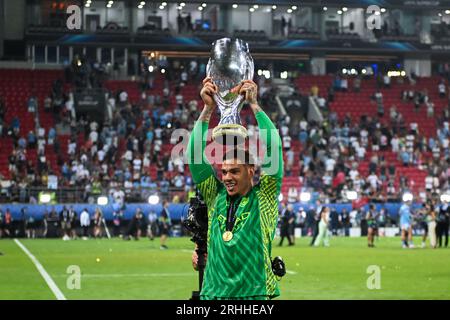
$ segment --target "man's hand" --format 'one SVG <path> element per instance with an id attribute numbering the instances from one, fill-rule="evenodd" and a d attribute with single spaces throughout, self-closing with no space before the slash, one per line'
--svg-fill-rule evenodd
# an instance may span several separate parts
<path id="1" fill-rule="evenodd" d="M 244 80 L 236 89 L 232 88 L 232 92 L 234 92 L 238 91 L 238 94 L 244 95 L 245 99 L 245 101 L 251 105 L 257 105 L 258 89 L 256 83 L 251 80 Z"/>
<path id="2" fill-rule="evenodd" d="M 192 257 L 192 265 L 194 269 L 194 270 L 198 271 L 198 256 L 196 250 L 194 250 Z M 205 253 L 204 258 L 205 263 L 207 259 L 207 253 Z"/>
<path id="3" fill-rule="evenodd" d="M 216 107 L 216 103 L 213 98 L 213 95 L 218 92 L 218 90 L 217 86 L 213 83 L 211 78 L 209 77 L 208 77 L 203 80 L 203 87 L 200 93 L 200 95 L 206 107 L 207 107 L 212 110 Z"/>

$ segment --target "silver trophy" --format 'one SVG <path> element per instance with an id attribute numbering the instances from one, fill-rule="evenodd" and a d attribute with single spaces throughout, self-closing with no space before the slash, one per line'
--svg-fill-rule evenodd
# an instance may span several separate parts
<path id="1" fill-rule="evenodd" d="M 222 38 L 214 42 L 212 47 L 211 54 L 206 70 L 207 76 L 211 78 L 213 82 L 218 88 L 218 93 L 214 94 L 214 99 L 220 111 L 221 115 L 219 124 L 214 128 L 212 136 L 214 140 L 223 144 L 228 143 L 242 143 L 248 135 L 246 129 L 241 125 L 240 112 L 242 108 L 244 97 L 237 92 L 234 93 L 230 90 L 238 87 L 243 80 L 252 80 L 254 73 L 254 63 L 249 51 L 249 48 L 247 43 L 239 39 Z"/>

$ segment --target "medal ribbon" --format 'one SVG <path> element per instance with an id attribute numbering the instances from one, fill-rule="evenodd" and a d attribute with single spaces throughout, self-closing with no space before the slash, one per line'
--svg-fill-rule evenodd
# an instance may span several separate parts
<path id="1" fill-rule="evenodd" d="M 236 221 L 236 211 L 242 198 L 240 198 L 236 200 L 235 201 L 231 200 L 227 214 L 226 231 L 232 231 L 233 228 Z"/>

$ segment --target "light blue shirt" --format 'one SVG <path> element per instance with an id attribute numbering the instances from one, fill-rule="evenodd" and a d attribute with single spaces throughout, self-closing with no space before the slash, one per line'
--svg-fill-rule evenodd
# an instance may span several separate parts
<path id="1" fill-rule="evenodd" d="M 400 218 L 400 225 L 406 224 L 410 224 L 411 222 L 411 211 L 409 206 L 405 204 L 403 204 L 400 208 L 399 212 Z"/>

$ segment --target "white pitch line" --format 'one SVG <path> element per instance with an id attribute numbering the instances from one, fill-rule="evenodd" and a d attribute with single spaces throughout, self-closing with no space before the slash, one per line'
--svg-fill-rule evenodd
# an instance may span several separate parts
<path id="1" fill-rule="evenodd" d="M 195 272 L 191 272 L 189 273 L 156 273 L 134 274 L 81 274 L 81 278 L 117 278 L 136 277 L 162 277 L 191 276 L 195 276 Z M 54 275 L 54 277 L 65 277 L 68 275 Z"/>
<path id="2" fill-rule="evenodd" d="M 297 274 L 297 272 L 289 270 L 286 270 L 286 273 L 293 275 Z"/>
<path id="3" fill-rule="evenodd" d="M 31 260 L 53 293 L 57 299 L 58 300 L 67 300 L 63 293 L 60 290 L 49 274 L 48 274 L 44 268 L 34 255 L 17 239 L 14 239 L 15 243 L 20 247 Z"/>

